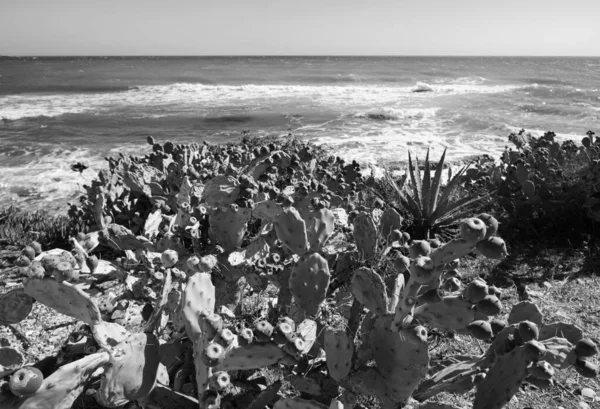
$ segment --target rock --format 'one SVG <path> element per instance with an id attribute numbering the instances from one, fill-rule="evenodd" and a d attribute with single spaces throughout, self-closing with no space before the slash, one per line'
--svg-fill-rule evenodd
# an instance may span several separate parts
<path id="1" fill-rule="evenodd" d="M 589 388 L 583 388 L 581 391 L 581 395 L 585 398 L 587 398 L 593 400 L 594 400 L 596 396 L 596 392 L 593 390 Z"/>

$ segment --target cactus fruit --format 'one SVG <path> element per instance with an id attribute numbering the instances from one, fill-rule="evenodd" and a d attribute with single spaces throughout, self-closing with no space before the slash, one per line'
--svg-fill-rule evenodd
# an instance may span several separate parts
<path id="1" fill-rule="evenodd" d="M 411 277 L 416 283 L 421 284 L 425 284 L 432 280 L 436 275 L 436 270 L 434 267 L 433 262 L 429 257 L 423 256 L 418 256 L 411 261 L 410 268 Z"/>
<path id="2" fill-rule="evenodd" d="M 531 340 L 537 340 L 539 336 L 539 330 L 536 324 L 530 321 L 523 321 L 519 323 L 518 328 L 519 335 L 523 343 L 527 342 Z"/>
<path id="3" fill-rule="evenodd" d="M 278 239 L 289 249 L 289 250 L 298 255 L 303 255 L 308 249 L 308 241 L 305 221 L 301 217 L 298 211 L 294 207 L 285 208 L 276 218 L 274 224 Z"/>
<path id="4" fill-rule="evenodd" d="M 22 397 L 31 395 L 38 391 L 42 385 L 43 379 L 43 374 L 38 368 L 32 367 L 23 367 L 16 371 L 11 377 L 9 383 L 9 388 L 14 395 L 18 397 Z"/>
<path id="5" fill-rule="evenodd" d="M 352 366 L 352 361 L 354 353 L 354 342 L 348 333 L 344 330 L 335 330 L 330 328 L 326 328 L 324 336 L 324 348 L 326 355 L 326 361 L 329 375 L 338 382 L 348 376 Z"/>
<path id="6" fill-rule="evenodd" d="M 67 409 L 71 408 L 74 401 L 81 393 L 94 372 L 109 361 L 109 355 L 104 352 L 90 355 L 61 367 L 49 376 L 43 380 L 41 387 L 33 394 L 17 401 L 16 406 L 12 405 L 14 409 Z"/>
<path id="7" fill-rule="evenodd" d="M 33 248 L 35 252 L 35 256 L 39 256 L 42 252 L 42 247 L 40 243 L 35 241 L 34 241 L 30 243 L 28 247 Z"/>
<path id="8" fill-rule="evenodd" d="M 91 274 L 94 274 L 97 268 L 98 268 L 99 262 L 98 258 L 94 255 L 90 256 L 85 259 L 86 264 L 89 269 Z"/>
<path id="9" fill-rule="evenodd" d="M 410 259 L 407 257 L 403 255 L 400 254 L 394 259 L 393 264 L 396 271 L 397 272 L 401 274 L 409 270 L 410 264 Z"/>
<path id="10" fill-rule="evenodd" d="M 433 327 L 443 330 L 457 330 L 466 328 L 475 318 L 475 313 L 471 303 L 459 296 L 445 296 L 441 302 L 430 304 L 425 304 L 417 307 L 414 314 L 416 318 L 421 319 Z"/>
<path id="11" fill-rule="evenodd" d="M 579 358 L 584 358 L 593 356 L 599 353 L 598 348 L 596 344 L 592 340 L 585 338 L 587 339 L 582 339 L 577 342 L 575 346 L 575 352 Z"/>
<path id="12" fill-rule="evenodd" d="M 484 299 L 488 294 L 488 287 L 486 283 L 482 280 L 477 279 L 470 282 L 465 289 L 463 296 L 470 302 L 474 304 Z"/>
<path id="13" fill-rule="evenodd" d="M 529 321 L 535 323 L 539 328 L 542 324 L 543 316 L 538 306 L 530 301 L 522 301 L 512 307 L 507 320 L 508 324 L 514 324 L 518 323 L 522 321 Z"/>
<path id="14" fill-rule="evenodd" d="M 368 213 L 362 212 L 353 219 L 354 233 L 354 240 L 361 258 L 368 260 L 372 259 L 375 255 L 377 243 L 377 231 L 372 217 Z"/>
<path id="15" fill-rule="evenodd" d="M 360 268 L 355 271 L 352 277 L 352 292 L 358 301 L 373 313 L 381 316 L 387 313 L 388 298 L 385 285 L 380 275 L 371 269 L 365 268 Z"/>
<path id="16" fill-rule="evenodd" d="M 408 400 L 418 385 L 426 376 L 429 366 L 429 357 L 427 343 L 427 332 L 424 327 L 420 326 L 404 329 L 398 332 L 392 331 L 387 318 L 380 318 L 375 324 L 369 338 L 370 345 L 377 346 L 373 351 L 373 357 L 382 376 L 387 389 L 387 392 L 391 399 L 397 402 L 404 403 Z"/>
<path id="17" fill-rule="evenodd" d="M 23 288 L 16 288 L 5 293 L 0 296 L 0 325 L 9 325 L 19 323 L 27 317 L 31 311 L 35 300 L 25 292 Z"/>
<path id="18" fill-rule="evenodd" d="M 485 239 L 487 239 L 493 236 L 496 236 L 498 230 L 499 224 L 497 219 L 490 215 L 486 213 L 481 213 L 480 215 L 476 216 L 476 218 L 482 221 L 486 226 L 486 232 Z"/>
<path id="19" fill-rule="evenodd" d="M 164 267 L 169 268 L 171 268 L 175 266 L 179 260 L 179 256 L 177 252 L 174 250 L 169 249 L 164 251 L 161 255 L 161 261 Z"/>
<path id="20" fill-rule="evenodd" d="M 310 315 L 315 315 L 317 312 L 321 303 L 325 300 L 330 280 L 330 275 L 327 261 L 318 253 L 310 253 L 301 256 L 297 263 L 292 270 L 289 280 L 289 287 L 291 292 L 295 299 L 303 310 Z"/>
<path id="21" fill-rule="evenodd" d="M 65 281 L 75 281 L 79 279 L 79 272 L 73 269 L 73 267 L 70 263 L 66 262 L 61 262 L 57 264 L 54 273 L 56 280 L 60 282 Z"/>
<path id="22" fill-rule="evenodd" d="M 381 236 L 389 243 L 398 240 L 398 238 L 393 236 L 392 232 L 395 230 L 400 230 L 403 219 L 400 215 L 394 208 L 388 207 L 383 213 L 379 225 L 379 232 Z"/>
<path id="23" fill-rule="evenodd" d="M 476 247 L 479 252 L 483 255 L 488 258 L 495 259 L 501 259 L 505 258 L 508 254 L 505 242 L 499 237 L 495 236 L 478 242 Z"/>
<path id="24" fill-rule="evenodd" d="M 489 322 L 481 320 L 477 320 L 472 322 L 466 327 L 466 331 L 475 338 L 481 340 L 488 340 L 492 338 L 494 334 L 491 326 Z"/>
<path id="25" fill-rule="evenodd" d="M 215 372 L 211 377 L 209 383 L 212 389 L 217 391 L 221 391 L 228 387 L 231 383 L 229 373 L 221 371 L 219 372 Z"/>
<path id="26" fill-rule="evenodd" d="M 34 249 L 32 247 L 28 246 L 26 246 L 21 252 L 22 255 L 26 257 L 30 260 L 32 261 L 36 257 L 36 253 Z"/>
<path id="27" fill-rule="evenodd" d="M 302 339 L 305 343 L 305 346 L 301 353 L 306 354 L 311 350 L 317 339 L 317 323 L 313 320 L 309 319 L 305 319 L 298 325 L 297 329 L 297 333 Z"/>
<path id="28" fill-rule="evenodd" d="M 481 220 L 477 218 L 470 218 L 462 221 L 460 225 L 460 235 L 461 239 L 465 240 L 471 243 L 475 243 L 485 239 L 487 231 L 486 224 Z"/>
<path id="29" fill-rule="evenodd" d="M 587 378 L 597 378 L 599 371 L 599 366 L 585 359 L 581 358 L 577 358 L 573 366 L 576 371 L 581 375 Z"/>
<path id="30" fill-rule="evenodd" d="M 32 278 L 27 281 L 24 288 L 25 293 L 33 298 L 37 301 L 61 313 L 80 320 L 90 325 L 98 324 L 101 320 L 101 314 L 98 308 L 89 295 L 77 287 L 67 282 L 59 282 L 53 279 L 47 278 L 42 279 Z"/>
<path id="31" fill-rule="evenodd" d="M 247 223 L 251 217 L 251 210 L 248 208 L 242 208 L 235 204 L 231 204 L 226 207 L 220 207 L 210 212 L 209 219 L 210 228 L 209 229 L 209 237 L 215 240 L 223 247 L 226 252 L 230 252 L 237 248 L 241 245 L 245 234 L 248 228 Z"/>
<path id="32" fill-rule="evenodd" d="M 487 316 L 493 316 L 499 314 L 502 310 L 502 304 L 500 300 L 495 296 L 491 295 L 487 295 L 475 305 L 475 310 L 478 312 L 483 314 Z"/>
<path id="33" fill-rule="evenodd" d="M 256 340 L 259 342 L 267 342 L 271 339 L 274 329 L 272 325 L 266 320 L 262 320 L 255 323 L 254 328 L 254 332 L 256 336 Z"/>
<path id="34" fill-rule="evenodd" d="M 411 244 L 408 249 L 410 259 L 414 259 L 420 256 L 427 257 L 431 254 L 432 249 L 431 248 L 430 243 L 424 240 L 414 240 Z"/>

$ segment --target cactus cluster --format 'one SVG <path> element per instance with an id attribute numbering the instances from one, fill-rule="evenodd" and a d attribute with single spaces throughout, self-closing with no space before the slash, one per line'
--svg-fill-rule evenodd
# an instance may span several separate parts
<path id="1" fill-rule="evenodd" d="M 500 290 L 479 278 L 464 284 L 459 269 L 460 259 L 474 253 L 494 260 L 507 257 L 507 245 L 498 235 L 498 220 L 486 213 L 461 220 L 458 236 L 447 241 L 411 239 L 399 210 L 380 202 L 369 208 L 357 192 L 364 185 L 357 164 L 318 155 L 307 145 L 298 144 L 285 151 L 274 144 L 253 149 L 248 145 L 222 150 L 204 145 L 182 146 L 150 140 L 153 151 L 142 160 L 129 158 L 110 159 L 110 170 L 101 172 L 78 211 L 93 215 L 95 229 L 72 239 L 72 251 L 26 248 L 18 262 L 24 285 L 0 296 L 0 326 L 25 320 L 35 300 L 80 322 L 63 353 L 64 365 L 44 379 L 43 374 L 26 365 L 20 352 L 10 347 L 0 348 L 0 374 L 10 385 L 0 391 L 0 400 L 8 408 L 68 408 L 89 380 L 102 374 L 93 394 L 100 405 L 113 408 L 131 401 L 155 403 L 166 399 L 189 408 L 354 408 L 359 396 L 375 397 L 383 407 L 401 407 L 413 399 L 423 402 L 441 392 L 463 393 L 477 386 L 475 408 L 504 406 L 524 381 L 540 387 L 551 384 L 555 370 L 573 367 L 584 376 L 597 376 L 596 345 L 576 327 L 559 323 L 544 325 L 542 315 L 533 303 L 516 304 L 506 319 L 499 318 L 503 310 Z M 488 352 L 431 373 L 428 341 L 430 330 L 449 331 L 488 342 Z M 109 275 L 123 284 L 123 294 L 107 293 L 95 299 L 77 284 Z M 256 372 L 266 367 L 278 367 L 299 393 L 299 397 L 280 396 L 281 381 L 268 382 Z M 261 305 L 251 315 L 243 313 L 244 300 L 253 298 Z M 121 257 L 113 263 L 96 257 L 107 249 Z"/>

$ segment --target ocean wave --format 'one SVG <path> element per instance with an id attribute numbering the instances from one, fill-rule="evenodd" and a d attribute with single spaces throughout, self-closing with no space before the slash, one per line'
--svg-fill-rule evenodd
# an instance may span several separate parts
<path id="1" fill-rule="evenodd" d="M 146 114 L 167 116 L 187 114 L 200 115 L 204 110 L 223 107 L 238 107 L 283 106 L 281 105 L 318 108 L 325 107 L 331 108 L 352 106 L 391 105 L 416 98 L 433 98 L 437 96 L 499 93 L 511 91 L 519 87 L 515 85 L 434 84 L 429 85 L 433 92 L 413 94 L 414 86 L 356 85 L 212 85 L 193 83 L 177 83 L 168 85 L 141 86 L 125 92 L 93 93 L 67 93 L 36 95 L 26 94 L 0 96 L 0 116 L 8 120 L 14 120 L 31 117 L 53 117 L 66 114 L 77 114 L 91 111 L 103 114 L 113 112 L 118 115 L 123 115 L 123 108 L 137 110 Z"/>
<path id="2" fill-rule="evenodd" d="M 387 108 L 375 109 L 363 112 L 361 112 L 351 115 L 355 118 L 361 118 L 382 121 L 416 120 L 421 120 L 421 119 L 434 117 L 441 108 Z"/>

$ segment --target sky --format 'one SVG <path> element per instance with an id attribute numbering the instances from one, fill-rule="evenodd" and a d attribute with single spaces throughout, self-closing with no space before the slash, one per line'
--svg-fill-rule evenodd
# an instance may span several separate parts
<path id="1" fill-rule="evenodd" d="M 0 55 L 526 55 L 600 56 L 600 0 L 308 0 L 0 0 Z"/>

